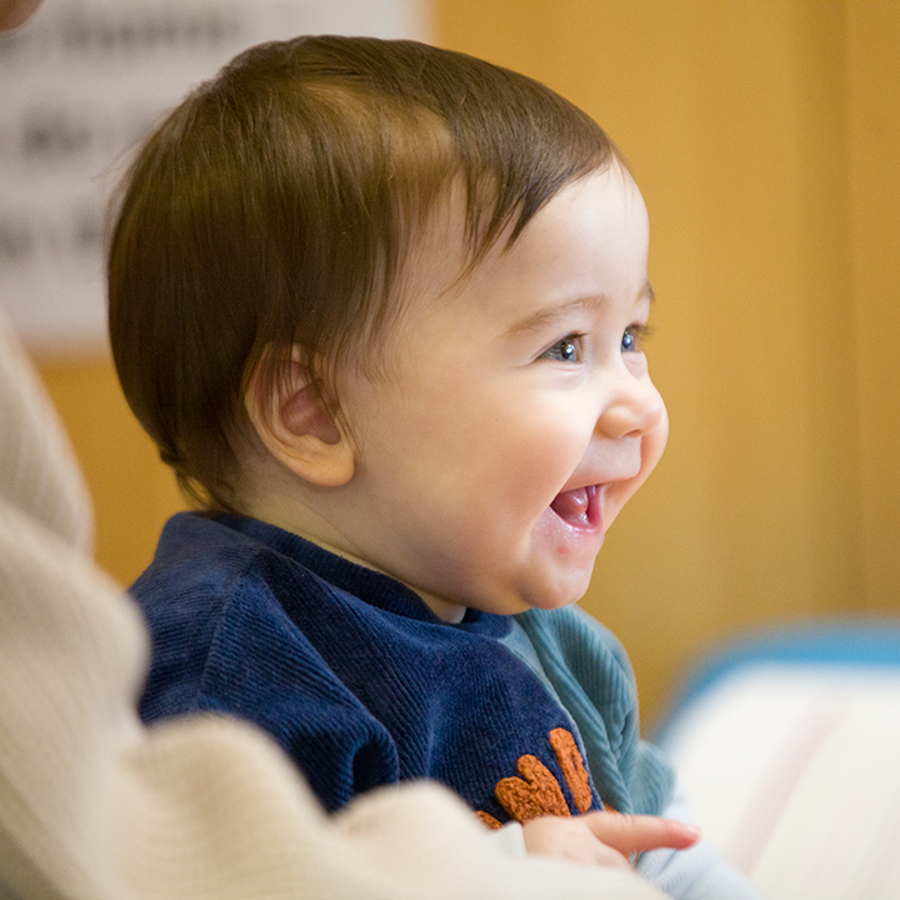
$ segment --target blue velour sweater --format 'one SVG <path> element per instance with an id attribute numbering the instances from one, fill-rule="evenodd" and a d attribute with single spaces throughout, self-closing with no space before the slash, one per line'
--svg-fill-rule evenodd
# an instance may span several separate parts
<path id="1" fill-rule="evenodd" d="M 389 577 L 351 563 L 274 526 L 247 518 L 181 513 L 166 523 L 153 563 L 131 588 L 147 618 L 152 637 L 152 667 L 139 710 L 145 721 L 200 711 L 222 712 L 250 720 L 272 735 L 295 761 L 327 810 L 338 810 L 356 794 L 398 781 L 427 778 L 446 784 L 489 821 L 502 823 L 536 807 L 547 813 L 560 801 L 574 814 L 606 805 L 624 812 L 660 813 L 671 798 L 672 776 L 659 754 L 638 739 L 635 687 L 627 658 L 611 634 L 580 610 L 534 611 L 512 618 L 470 611 L 458 626 L 440 622 L 415 593 Z"/>

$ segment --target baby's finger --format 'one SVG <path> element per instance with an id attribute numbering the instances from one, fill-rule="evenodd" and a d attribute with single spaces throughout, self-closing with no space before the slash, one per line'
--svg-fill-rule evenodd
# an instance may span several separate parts
<path id="1" fill-rule="evenodd" d="M 530 853 L 567 859 L 585 864 L 594 864 L 602 866 L 627 868 L 629 864 L 627 858 L 614 848 L 597 839 L 583 817 L 567 817 L 545 816 L 527 822 L 523 826 L 526 849 Z"/>
<path id="2" fill-rule="evenodd" d="M 583 817 L 597 839 L 614 848 L 628 858 L 633 854 L 661 848 L 684 849 L 691 846 L 701 838 L 701 831 L 697 827 L 673 820 L 644 815 L 623 815 L 609 811 L 589 813 Z"/>

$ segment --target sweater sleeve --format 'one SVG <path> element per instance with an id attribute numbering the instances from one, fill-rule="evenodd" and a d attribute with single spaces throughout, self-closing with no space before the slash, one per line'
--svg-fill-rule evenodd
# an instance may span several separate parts
<path id="1" fill-rule="evenodd" d="M 689 810 L 684 796 L 675 792 L 675 773 L 665 754 L 652 744 L 639 740 L 637 696 L 630 664 L 620 642 L 602 626 L 576 607 L 548 613 L 534 610 L 520 617 L 558 694 L 578 725 L 593 778 L 609 791 L 619 789 L 624 799 L 619 811 L 649 813 L 689 821 Z M 637 871 L 668 895 L 679 900 L 761 900 L 756 890 L 742 874 L 725 862 L 708 842 L 703 841 L 686 851 L 659 850 L 642 855 Z"/>
<path id="2" fill-rule="evenodd" d="M 528 635 L 546 673 L 563 705 L 574 720 L 580 734 L 588 767 L 605 803 L 620 812 L 658 814 L 671 800 L 674 783 L 672 767 L 662 752 L 640 740 L 637 692 L 630 662 L 619 641 L 603 626 L 576 606 L 550 611 L 533 609 L 516 618 Z"/>
<path id="3" fill-rule="evenodd" d="M 643 854 L 640 859 L 637 868 L 641 874 L 670 896 L 679 900 L 763 900 L 758 891 L 745 875 L 724 860 L 716 848 L 706 839 L 684 851 L 659 850 Z M 672 804 L 662 813 L 666 817 L 682 821 L 692 821 L 689 799 L 679 783 Z"/>
<path id="4" fill-rule="evenodd" d="M 0 478 L 3 498 L 71 545 L 85 553 L 91 548 L 93 525 L 86 485 L 76 464 L 66 435 L 47 395 L 22 347 L 2 314 L 0 303 Z"/>

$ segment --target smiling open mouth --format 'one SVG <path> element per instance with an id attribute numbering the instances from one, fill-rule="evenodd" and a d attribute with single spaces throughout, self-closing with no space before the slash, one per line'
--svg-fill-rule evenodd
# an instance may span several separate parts
<path id="1" fill-rule="evenodd" d="M 570 524 L 585 527 L 591 527 L 599 523 L 599 505 L 597 501 L 597 484 L 578 488 L 558 494 L 551 504 L 551 509 L 562 519 Z"/>

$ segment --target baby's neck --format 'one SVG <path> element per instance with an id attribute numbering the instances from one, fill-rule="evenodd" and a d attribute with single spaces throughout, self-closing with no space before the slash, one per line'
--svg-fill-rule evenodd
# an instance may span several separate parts
<path id="1" fill-rule="evenodd" d="M 270 502 L 244 504 L 241 513 L 295 534 L 326 550 L 351 562 L 401 581 L 395 574 L 382 570 L 343 545 L 339 534 L 330 535 L 328 525 L 320 520 L 310 509 L 304 508 L 303 515 L 298 515 L 295 505 L 271 496 Z M 421 590 L 417 586 L 402 582 L 418 595 L 424 604 L 443 622 L 456 625 L 464 619 L 466 607 Z"/>

